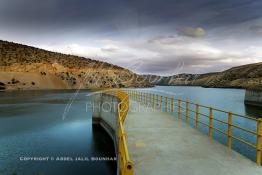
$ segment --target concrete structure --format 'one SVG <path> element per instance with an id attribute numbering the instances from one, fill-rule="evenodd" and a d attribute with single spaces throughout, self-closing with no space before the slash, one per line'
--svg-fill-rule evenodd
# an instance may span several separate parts
<path id="1" fill-rule="evenodd" d="M 116 154 L 118 151 L 118 138 L 117 140 L 118 134 L 117 136 L 118 126 L 117 122 L 118 120 L 118 112 L 117 108 L 119 101 L 115 96 L 108 95 L 106 94 L 99 93 L 92 96 L 93 105 L 92 106 L 93 108 L 92 123 L 94 127 L 99 126 L 101 126 L 110 136 L 114 142 L 115 150 Z"/>
<path id="2" fill-rule="evenodd" d="M 228 148 L 214 140 L 211 141 L 208 136 L 193 128 L 192 128 L 182 121 L 178 121 L 175 117 L 167 113 L 146 110 L 144 106 L 140 107 L 140 111 L 132 111 L 137 104 L 135 101 L 131 101 L 130 109 L 125 122 L 125 128 L 127 136 L 127 143 L 130 156 L 134 163 L 135 171 L 135 175 L 215 175 L 262 175 L 262 167 L 257 165 L 253 162 L 233 150 L 230 151 Z"/>
<path id="3" fill-rule="evenodd" d="M 115 150 L 116 155 L 118 159 L 117 164 L 117 174 L 124 175 L 134 175 L 134 168 L 133 163 L 130 159 L 126 143 L 126 136 L 123 124 L 129 108 L 129 103 L 128 96 L 125 92 L 119 91 L 117 92 L 109 91 L 104 93 L 99 93 L 93 96 L 93 114 L 92 119 L 93 127 L 100 126 L 105 129 L 112 138 L 114 142 Z"/>
<path id="4" fill-rule="evenodd" d="M 249 105 L 262 107 L 262 91 L 246 90 L 245 95 L 245 104 L 248 104 Z"/>

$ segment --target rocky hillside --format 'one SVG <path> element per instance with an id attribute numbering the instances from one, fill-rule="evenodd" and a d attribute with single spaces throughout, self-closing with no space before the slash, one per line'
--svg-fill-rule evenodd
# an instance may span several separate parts
<path id="1" fill-rule="evenodd" d="M 0 90 L 7 89 L 7 90 L 30 89 L 75 89 L 79 88 L 84 89 L 110 88 L 125 87 L 142 87 L 151 85 L 148 82 L 144 81 L 142 77 L 128 70 L 115 65 L 86 58 L 58 53 L 48 51 L 28 46 L 0 40 Z"/>
<path id="2" fill-rule="evenodd" d="M 159 85 L 182 85 L 210 87 L 233 88 L 240 88 L 256 90 L 262 90 L 262 63 L 256 63 L 254 64 L 250 64 L 231 68 L 222 72 L 209 73 L 205 74 L 182 74 L 166 77 L 161 77 L 153 75 L 144 75 L 145 78 L 154 84 Z"/>

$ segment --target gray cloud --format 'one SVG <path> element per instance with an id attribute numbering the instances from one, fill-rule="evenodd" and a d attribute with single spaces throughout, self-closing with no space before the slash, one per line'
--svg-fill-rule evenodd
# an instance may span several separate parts
<path id="1" fill-rule="evenodd" d="M 43 1 L 27 0 L 1 0 L 0 5 L 0 39 L 9 40 L 68 53 L 68 47 L 71 47 L 71 53 L 89 57 L 102 58 L 115 64 L 127 67 L 132 63 L 137 61 L 141 63 L 137 71 L 154 73 L 169 72 L 180 65 L 185 65 L 178 71 L 189 72 L 204 72 L 222 70 L 231 66 L 260 61 L 262 40 L 258 37 L 262 32 L 261 22 L 262 18 L 262 1 L 246 0 L 186 0 L 107 0 L 47 0 Z"/>
<path id="2" fill-rule="evenodd" d="M 262 26 L 260 25 L 252 25 L 254 26 L 250 26 L 249 29 L 252 33 L 259 35 L 262 35 Z"/>
<path id="3" fill-rule="evenodd" d="M 160 55 L 160 56 L 150 60 L 151 61 L 144 61 L 145 63 L 140 65 L 142 66 L 137 69 L 139 72 L 154 73 L 164 75 L 172 75 L 182 73 L 196 73 L 215 72 L 224 70 L 229 68 L 233 66 L 237 66 L 242 63 L 236 62 L 224 62 L 223 60 L 230 57 L 232 58 L 233 57 L 229 55 L 224 54 L 219 57 L 212 59 L 211 59 L 207 57 L 203 57 L 200 55 L 183 55 L 179 56 L 175 55 Z M 236 56 L 233 56 L 234 57 L 243 61 L 246 58 L 240 58 Z"/>
<path id="4" fill-rule="evenodd" d="M 0 19 L 11 24 L 30 29 L 34 26 L 38 28 L 63 29 L 68 29 L 85 27 L 98 29 L 102 32 L 116 30 L 120 27 L 126 28 L 123 24 L 127 24 L 131 21 L 133 23 L 131 27 L 163 25 L 168 25 L 169 27 L 190 26 L 188 27 L 195 26 L 208 27 L 240 23 L 255 18 L 262 17 L 260 11 L 262 6 L 262 2 L 250 0 L 223 0 L 219 1 L 215 0 L 199 0 L 201 1 L 190 0 L 186 1 L 182 0 L 168 0 L 164 1 L 156 0 L 97 0 L 48 0 L 44 1 L 26 0 L 2 0 L 0 3 Z"/>
<path id="5" fill-rule="evenodd" d="M 102 48 L 101 47 L 101 51 L 108 52 L 112 52 L 113 53 L 118 51 L 120 49 L 118 47 L 113 45 L 108 45 L 110 46 L 106 46 Z"/>
<path id="6" fill-rule="evenodd" d="M 200 37 L 204 37 L 206 35 L 206 31 L 203 28 L 199 27 L 195 28 L 189 27 L 182 27 L 178 29 L 177 32 L 180 35 L 192 37 L 196 37 L 196 38 Z"/>

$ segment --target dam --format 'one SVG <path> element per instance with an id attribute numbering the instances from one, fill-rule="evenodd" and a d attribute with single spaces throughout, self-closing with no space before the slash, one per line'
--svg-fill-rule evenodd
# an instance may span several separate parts
<path id="1" fill-rule="evenodd" d="M 94 112 L 94 120 L 93 124 L 99 124 L 107 130 L 113 138 L 118 158 L 118 173 L 126 175 L 142 175 L 146 174 L 155 175 L 175 174 L 179 175 L 194 174 L 213 174 L 217 175 L 252 174 L 254 175 L 262 173 L 261 160 L 261 140 L 262 120 L 240 115 L 232 112 L 229 112 L 195 103 L 162 95 L 129 90 L 123 91 L 110 91 L 100 94 L 99 98 L 95 102 L 96 105 L 101 106 L 103 102 L 111 103 L 115 105 L 118 100 L 116 111 L 111 108 L 108 114 L 100 110 Z M 246 146 L 254 153 L 254 160 L 241 154 L 235 147 L 235 140 Z M 257 128 L 252 130 L 238 125 L 235 121 L 236 116 L 237 117 L 252 121 Z M 214 137 L 217 132 L 223 134 L 227 139 L 226 144 L 221 143 Z M 255 139 L 247 141 L 243 136 L 245 132 L 252 135 Z M 207 128 L 207 134 L 200 131 L 203 126 Z M 218 114 L 224 114 L 224 119 L 217 118 Z M 241 131 L 241 135 L 233 130 L 236 128 Z"/>
<path id="2" fill-rule="evenodd" d="M 261 107 L 262 105 L 262 91 L 254 90 L 246 90 L 245 95 L 245 104 L 253 106 L 256 106 Z"/>

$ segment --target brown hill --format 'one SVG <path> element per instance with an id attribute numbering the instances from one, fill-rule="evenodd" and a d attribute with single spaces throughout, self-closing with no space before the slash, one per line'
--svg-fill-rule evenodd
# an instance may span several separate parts
<path id="1" fill-rule="evenodd" d="M 262 63 L 257 63 L 253 64 L 249 64 L 231 68 L 222 72 L 209 73 L 205 74 L 182 74 L 166 77 L 153 76 L 148 75 L 144 75 L 145 78 L 154 84 L 161 85 L 181 85 L 198 86 L 209 87 L 232 88 L 240 88 L 256 90 L 262 90 Z M 157 78 L 153 80 L 158 80 L 156 81 L 152 81 L 152 77 L 157 77 Z"/>
<path id="2" fill-rule="evenodd" d="M 149 82 L 143 81 L 142 77 L 128 70 L 118 66 L 103 62 L 87 58 L 53 52 L 24 45 L 0 40 L 0 89 L 16 90 L 19 89 L 75 89 L 79 88 L 84 89 L 109 88 L 116 87 L 141 87 L 148 86 Z"/>

